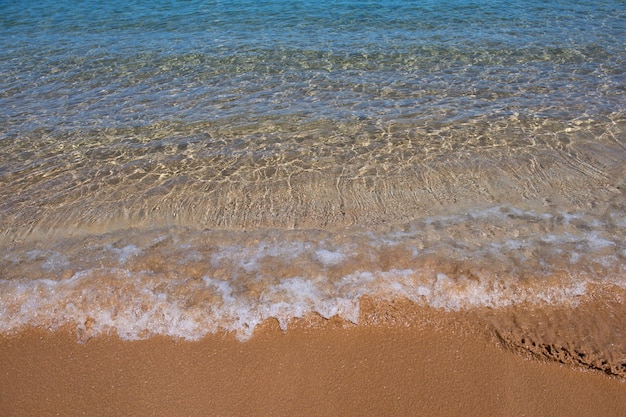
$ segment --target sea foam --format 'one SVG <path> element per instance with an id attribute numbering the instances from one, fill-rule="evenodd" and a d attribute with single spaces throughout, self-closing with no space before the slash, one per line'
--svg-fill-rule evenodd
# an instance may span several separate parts
<path id="1" fill-rule="evenodd" d="M 260 323 L 273 318 L 286 330 L 291 320 L 315 313 L 325 318 L 336 316 L 358 323 L 360 299 L 365 296 L 381 300 L 407 299 L 418 304 L 448 310 L 480 308 L 500 308 L 522 303 L 575 304 L 588 292 L 589 285 L 624 285 L 624 251 L 620 232 L 601 223 L 592 230 L 572 228 L 567 222 L 554 222 L 558 216 L 499 207 L 462 215 L 431 219 L 377 232 L 348 229 L 336 233 L 318 230 L 273 230 L 246 232 L 170 228 L 157 230 L 133 230 L 88 237 L 89 245 L 82 245 L 83 237 L 57 241 L 44 251 L 19 247 L 8 248 L 3 257 L 4 279 L 0 280 L 0 333 L 13 333 L 31 325 L 55 330 L 66 326 L 76 329 L 81 339 L 107 333 L 131 340 L 161 335 L 194 340 L 219 330 L 233 332 L 242 340 L 249 338 Z M 465 232 L 469 229 L 501 230 L 489 238 Z M 513 212 L 518 220 L 512 222 L 509 214 Z M 437 233 L 432 233 L 433 224 L 437 224 Z"/>

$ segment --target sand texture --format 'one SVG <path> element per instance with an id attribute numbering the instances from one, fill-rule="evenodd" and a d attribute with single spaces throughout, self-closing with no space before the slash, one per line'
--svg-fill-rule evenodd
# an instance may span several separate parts
<path id="1" fill-rule="evenodd" d="M 510 351 L 484 327 L 470 323 L 462 314 L 442 313 L 431 309 L 417 308 L 411 325 L 394 320 L 394 304 L 373 312 L 359 326 L 312 317 L 295 322 L 283 333 L 273 321 L 266 322 L 248 342 L 241 342 L 228 334 L 215 334 L 197 342 L 184 342 L 161 337 L 129 342 L 112 337 L 98 337 L 80 345 L 71 332 L 28 331 L 0 339 L 0 414 L 7 416 L 105 416 L 122 415 L 145 416 L 419 416 L 626 416 L 626 384 L 623 379 L 592 370 L 585 370 L 550 361 L 538 360 Z"/>

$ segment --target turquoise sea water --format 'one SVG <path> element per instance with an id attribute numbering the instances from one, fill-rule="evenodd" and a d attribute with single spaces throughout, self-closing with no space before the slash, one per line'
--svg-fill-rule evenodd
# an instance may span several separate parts
<path id="1" fill-rule="evenodd" d="M 594 288 L 626 289 L 626 3 L 622 1 L 234 1 L 45 1 L 0 3 L 0 332 L 11 333 L 30 325 L 53 329 L 72 325 L 83 338 L 109 332 L 131 340 L 159 334 L 196 339 L 221 327 L 247 339 L 257 324 L 273 316 L 285 329 L 290 319 L 313 312 L 357 321 L 361 295 L 385 299 L 402 298 L 444 309 L 500 308 L 521 303 L 574 305 Z"/>
<path id="2" fill-rule="evenodd" d="M 3 2 L 0 16 L 3 137 L 11 138 L 37 128 L 56 131 L 147 126 L 158 122 L 176 123 L 209 122 L 243 127 L 268 119 L 280 123 L 335 122 L 353 118 L 369 119 L 369 124 L 392 121 L 453 123 L 477 117 L 517 114 L 530 117 L 553 117 L 566 120 L 623 110 L 624 68 L 624 3 L 619 1 L 598 2 L 482 1 L 371 1 L 308 2 L 280 1 L 172 2 L 126 2 L 108 1 L 38 2 L 32 6 L 19 2 Z"/>

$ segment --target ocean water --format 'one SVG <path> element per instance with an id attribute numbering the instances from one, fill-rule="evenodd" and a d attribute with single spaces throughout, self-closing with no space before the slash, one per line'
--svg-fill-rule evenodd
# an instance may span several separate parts
<path id="1" fill-rule="evenodd" d="M 0 3 L 0 333 L 10 335 L 31 326 L 49 329 L 74 328 L 82 340 L 105 333 L 133 340 L 161 334 L 193 340 L 222 329 L 245 341 L 260 322 L 274 317 L 285 330 L 291 319 L 313 313 L 358 322 L 360 298 L 403 299 L 446 310 L 503 309 L 518 305 L 574 307 L 593 292 L 626 291 L 626 2 L 618 0 L 520 1 L 332 1 L 246 0 L 204 1 L 44 1 Z"/>

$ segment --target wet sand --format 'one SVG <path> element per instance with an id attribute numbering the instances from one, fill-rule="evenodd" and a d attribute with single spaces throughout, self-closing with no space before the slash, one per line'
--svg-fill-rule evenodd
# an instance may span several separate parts
<path id="1" fill-rule="evenodd" d="M 460 313 L 442 313 L 431 309 L 414 308 L 411 324 L 397 320 L 395 310 L 407 307 L 391 303 L 382 308 L 378 305 L 360 325 L 312 317 L 292 323 L 287 332 L 282 332 L 274 321 L 266 322 L 248 342 L 239 342 L 230 334 L 211 335 L 198 342 L 186 342 L 160 337 L 130 342 L 113 337 L 98 337 L 80 345 L 70 331 L 51 333 L 33 329 L 0 340 L 0 414 L 8 416 L 143 415 L 191 416 L 264 415 L 304 416 L 414 416 L 418 415 L 439 416 L 626 416 L 626 380 L 596 371 L 579 369 L 552 361 L 533 359 L 504 348 L 486 328 L 470 323 Z"/>

